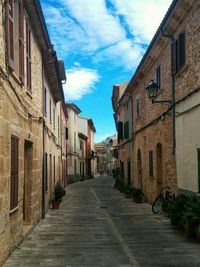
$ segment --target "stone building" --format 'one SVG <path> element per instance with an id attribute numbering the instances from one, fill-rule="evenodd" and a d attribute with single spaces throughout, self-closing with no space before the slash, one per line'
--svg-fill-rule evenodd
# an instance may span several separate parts
<path id="1" fill-rule="evenodd" d="M 117 157 L 118 159 L 117 148 L 118 144 L 117 140 L 117 136 L 115 133 L 115 135 L 107 137 L 106 140 L 103 141 L 99 143 L 96 143 L 94 146 L 95 158 L 94 156 L 95 164 L 95 169 L 94 173 L 97 174 L 98 174 L 102 172 L 106 174 L 112 174 L 112 170 L 117 168 L 118 166 L 118 162 Z"/>
<path id="2" fill-rule="evenodd" d="M 20 243 L 27 231 L 31 229 L 45 214 L 45 194 L 44 189 L 46 186 L 44 177 L 45 172 L 43 162 L 45 134 L 43 126 L 47 126 L 47 118 L 43 119 L 45 104 L 45 87 L 49 90 L 52 101 L 52 121 L 53 119 L 53 108 L 56 108 L 55 103 L 63 97 L 61 82 L 61 67 L 58 62 L 49 37 L 39 1 L 1 1 L 0 6 L 0 99 L 0 266 L 14 248 Z"/>
<path id="3" fill-rule="evenodd" d="M 67 103 L 66 105 L 68 116 L 67 126 L 68 130 L 67 150 L 67 176 L 68 174 L 69 183 L 78 181 L 80 178 L 79 167 L 79 157 L 78 134 L 79 130 L 78 123 L 78 114 L 80 114 L 81 110 L 73 103 Z"/>
<path id="4" fill-rule="evenodd" d="M 118 163 L 120 167 L 121 171 L 121 175 L 124 180 L 125 183 L 131 185 L 132 159 L 131 161 L 132 155 L 132 102 L 130 97 L 121 97 L 123 96 L 129 82 L 125 82 L 120 84 L 116 85 L 113 86 L 112 100 L 112 104 L 114 112 L 114 116 L 117 132 L 118 130 Z"/>
<path id="5" fill-rule="evenodd" d="M 165 25 L 165 32 L 170 35 L 172 35 L 174 42 L 174 47 L 177 46 L 177 52 L 173 54 L 173 73 L 174 91 L 175 113 L 175 121 L 176 153 L 177 175 L 179 192 L 183 193 L 200 192 L 200 126 L 200 60 L 199 62 L 200 54 L 200 2 L 197 0 L 189 0 L 185 1 L 178 1 L 174 2 L 174 6 Z M 170 47 L 170 40 L 168 40 L 168 47 Z"/>
<path id="6" fill-rule="evenodd" d="M 64 163 L 63 155 L 66 151 L 65 146 L 62 146 L 63 138 L 63 132 L 65 133 L 63 128 L 63 124 L 66 125 L 66 119 L 63 113 L 63 107 L 64 96 L 60 76 L 59 70 L 63 65 L 59 66 L 60 61 L 58 61 L 55 50 L 52 54 L 52 60 L 46 64 L 44 64 L 44 86 L 43 84 L 44 92 L 44 111 L 43 134 L 44 163 L 43 188 L 43 216 L 47 211 L 49 207 L 49 202 L 53 196 L 55 185 L 58 181 L 64 185 L 62 174 L 63 168 L 62 163 Z M 61 78 L 66 80 L 66 77 Z"/>

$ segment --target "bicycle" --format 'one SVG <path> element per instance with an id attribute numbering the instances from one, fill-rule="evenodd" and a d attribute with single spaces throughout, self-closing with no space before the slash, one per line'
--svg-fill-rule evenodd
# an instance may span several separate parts
<path id="1" fill-rule="evenodd" d="M 171 194 L 171 190 L 169 186 L 165 186 L 163 187 L 162 188 L 160 194 L 157 196 L 152 205 L 152 212 L 156 214 L 161 212 L 164 211 L 165 211 L 165 209 L 168 203 L 175 198 L 175 196 Z"/>

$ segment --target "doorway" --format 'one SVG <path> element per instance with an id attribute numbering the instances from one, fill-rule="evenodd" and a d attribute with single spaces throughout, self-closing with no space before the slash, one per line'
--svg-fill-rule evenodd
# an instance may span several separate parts
<path id="1" fill-rule="evenodd" d="M 137 156 L 137 174 L 138 186 L 142 191 L 142 162 L 141 153 L 140 149 L 138 149 Z"/>
<path id="2" fill-rule="evenodd" d="M 28 225 L 31 224 L 31 203 L 32 201 L 31 196 L 32 192 L 33 174 L 33 143 L 28 141 L 25 141 L 24 148 L 24 184 L 23 203 L 23 217 L 24 225 Z"/>

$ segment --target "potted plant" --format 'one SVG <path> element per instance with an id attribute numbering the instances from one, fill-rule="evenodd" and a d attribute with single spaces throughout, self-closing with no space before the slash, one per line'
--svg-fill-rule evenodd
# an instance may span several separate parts
<path id="1" fill-rule="evenodd" d="M 186 204 L 188 200 L 188 196 L 183 195 L 179 195 L 174 199 L 170 201 L 166 207 L 166 212 L 169 218 L 170 218 L 171 224 L 176 226 L 181 229 L 183 229 L 183 224 L 182 219 L 185 209 Z"/>
<path id="2" fill-rule="evenodd" d="M 133 191 L 132 196 L 133 194 L 133 199 L 135 203 L 142 203 L 143 193 L 141 189 L 139 188 L 135 188 Z"/>
<path id="3" fill-rule="evenodd" d="M 196 234 L 195 230 L 198 224 L 199 226 L 200 222 L 200 198 L 196 196 L 191 196 L 188 200 L 186 204 L 184 213 L 182 218 L 184 226 L 185 234 L 190 237 L 194 237 Z"/>
<path id="4" fill-rule="evenodd" d="M 132 196 L 132 188 L 130 186 L 126 185 L 124 188 L 124 193 L 127 198 L 131 198 Z"/>
<path id="5" fill-rule="evenodd" d="M 54 190 L 53 199 L 51 200 L 52 208 L 54 209 L 58 209 L 62 200 L 63 192 L 64 194 L 61 184 L 58 182 L 57 182 Z"/>
<path id="6" fill-rule="evenodd" d="M 198 224 L 195 228 L 196 236 L 198 241 L 200 242 L 200 224 Z"/>

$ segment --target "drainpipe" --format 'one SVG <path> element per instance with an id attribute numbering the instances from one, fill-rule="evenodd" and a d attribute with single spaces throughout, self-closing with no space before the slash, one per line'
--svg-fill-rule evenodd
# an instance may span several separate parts
<path id="1" fill-rule="evenodd" d="M 172 139 L 173 137 L 172 144 L 173 145 L 172 152 L 174 156 L 176 152 L 176 131 L 175 126 L 176 128 L 175 121 L 175 74 L 174 76 L 172 69 L 171 71 L 171 84 L 172 100 Z M 171 40 L 171 44 L 173 44 L 174 40 L 175 40 L 173 35 L 170 35 L 163 33 L 163 29 L 160 29 L 160 32 L 162 36 L 170 39 Z M 172 59 L 172 55 L 171 53 L 171 57 Z M 171 52 L 172 54 L 172 51 Z"/>

